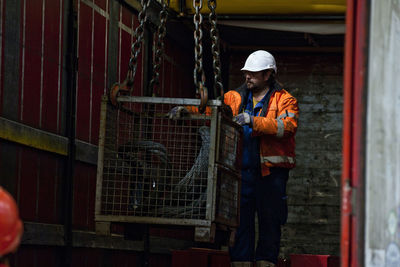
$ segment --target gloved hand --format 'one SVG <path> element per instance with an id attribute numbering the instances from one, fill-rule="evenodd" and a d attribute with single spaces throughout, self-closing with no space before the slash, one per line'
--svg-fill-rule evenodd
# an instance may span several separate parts
<path id="1" fill-rule="evenodd" d="M 243 112 L 234 117 L 233 121 L 237 123 L 242 126 L 245 125 L 252 125 L 252 120 L 253 122 L 252 116 L 247 113 Z"/>
<path id="2" fill-rule="evenodd" d="M 189 113 L 187 109 L 183 106 L 177 106 L 173 108 L 167 113 L 167 117 L 168 115 L 169 119 L 173 119 L 175 120 L 184 116 L 184 114 L 185 114 Z"/>

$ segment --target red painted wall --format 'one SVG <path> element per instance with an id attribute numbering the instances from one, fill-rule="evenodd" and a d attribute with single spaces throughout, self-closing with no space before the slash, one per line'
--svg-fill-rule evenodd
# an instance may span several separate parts
<path id="1" fill-rule="evenodd" d="M 66 78 L 65 53 L 68 42 L 65 21 L 65 13 L 66 0 L 20 0 L 20 33 L 18 47 L 19 55 L 14 55 L 19 65 L 19 78 L 14 89 L 19 102 L 13 103 L 18 109 L 17 119 L 20 123 L 59 135 L 65 135 L 66 111 Z M 77 0 L 78 38 L 77 42 L 78 70 L 76 84 L 76 138 L 94 145 L 98 143 L 100 108 L 101 97 L 107 90 L 109 64 L 108 59 L 109 44 L 110 0 Z M 63 204 L 63 178 L 65 174 L 66 162 L 65 157 L 12 143 L 6 143 L 11 148 L 10 159 L 14 164 L 10 167 L 0 161 L 0 172 L 10 172 L 13 176 L 13 193 L 19 205 L 21 218 L 25 221 L 54 224 L 62 224 Z M 186 51 L 166 37 L 166 54 L 161 70 L 160 87 L 155 94 L 159 96 L 188 97 L 193 96 L 192 65 L 190 51 Z M 96 166 L 76 161 L 73 182 L 73 229 L 86 230 L 94 231 L 94 218 L 96 175 Z M 132 29 L 138 25 L 137 16 L 126 8 L 119 6 L 119 24 L 116 75 L 121 83 L 125 79 L 131 50 L 131 45 L 134 40 Z M 73 251 L 73 265 L 78 266 L 102 266 L 105 261 L 113 262 L 112 266 L 126 266 L 137 261 L 140 255 L 134 252 L 78 248 Z M 13 259 L 13 266 L 58 266 L 62 248 L 39 246 L 23 245 Z M 4 104 L 4 78 L 7 70 L 4 65 L 4 35 L 0 35 L 0 116 L 3 116 Z M 133 95 L 144 95 L 143 80 L 145 53 L 141 53 L 139 60 Z M 151 259 L 151 266 L 169 266 L 169 256 L 155 255 Z M 2 34 L 6 26 L 3 14 L 7 14 L 6 0 L 0 0 L 0 29 Z M 150 230 L 153 235 L 177 237 L 169 230 L 155 227 Z M 177 231 L 182 238 L 190 238 L 194 235 L 192 230 Z M 116 224 L 112 230 L 122 233 L 124 229 Z M 0 149 L 5 141 L 0 139 Z"/>

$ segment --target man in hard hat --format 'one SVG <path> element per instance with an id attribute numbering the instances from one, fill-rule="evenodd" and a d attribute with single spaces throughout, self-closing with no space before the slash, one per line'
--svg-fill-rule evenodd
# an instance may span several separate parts
<path id="1" fill-rule="evenodd" d="M 256 260 L 256 267 L 268 267 L 273 266 L 277 263 L 280 245 L 281 227 L 287 220 L 286 185 L 289 174 L 289 170 L 295 166 L 295 135 L 297 128 L 298 115 L 299 111 L 296 99 L 285 90 L 281 86 L 276 80 L 277 69 L 274 57 L 266 51 L 258 50 L 249 55 L 242 70 L 246 82 L 238 89 L 229 91 L 224 94 L 224 101 L 232 110 L 234 121 L 243 126 L 244 136 L 242 154 L 242 168 L 241 172 L 242 178 L 240 210 L 240 225 L 237 231 L 234 246 L 230 248 L 230 254 L 232 267 L 251 267 Z M 194 112 L 193 107 L 176 107 L 169 112 L 170 118 L 176 118 L 189 111 Z M 255 250 L 255 216 L 256 212 L 258 217 L 258 240 L 257 247 Z"/>
<path id="2" fill-rule="evenodd" d="M 15 201 L 11 195 L 4 189 L 0 185 L 0 267 L 8 266 L 7 256 L 16 250 L 20 242 L 23 230 L 23 226 L 21 221 L 19 215 L 18 209 Z"/>
<path id="3" fill-rule="evenodd" d="M 242 167 L 242 182 L 240 216 L 240 225 L 237 231 L 235 244 L 230 250 L 232 266 L 252 266 L 254 260 L 257 266 L 275 266 L 278 258 L 280 243 L 281 227 L 287 220 L 286 185 L 289 174 L 289 170 L 295 166 L 295 134 L 297 129 L 298 113 L 298 107 L 297 100 L 280 86 L 275 77 L 277 69 L 274 57 L 266 51 L 258 50 L 249 55 L 242 69 L 246 82 L 236 90 L 227 92 L 224 97 L 225 103 L 232 108 L 235 121 L 243 126 L 244 132 Z M 258 243 L 255 251 L 255 212 L 258 217 Z"/>

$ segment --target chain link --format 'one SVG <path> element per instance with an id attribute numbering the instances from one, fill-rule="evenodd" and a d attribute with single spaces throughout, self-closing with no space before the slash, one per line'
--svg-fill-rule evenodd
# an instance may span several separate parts
<path id="1" fill-rule="evenodd" d="M 163 56 L 164 48 L 164 38 L 166 34 L 166 23 L 168 16 L 167 8 L 169 7 L 170 1 L 171 0 L 166 1 L 162 0 L 162 9 L 159 15 L 160 19 L 160 24 L 158 25 L 157 32 L 156 50 L 154 55 L 153 64 L 153 71 L 152 78 L 150 82 L 149 86 L 152 90 L 153 94 L 155 92 L 156 86 L 159 86 L 159 72 L 161 65 L 161 61 Z"/>
<path id="2" fill-rule="evenodd" d="M 203 34 L 202 27 L 203 17 L 200 11 L 202 7 L 202 0 L 193 0 L 193 6 L 195 9 L 195 13 L 193 19 L 194 24 L 195 28 L 194 32 L 195 50 L 194 49 L 195 55 L 195 60 L 194 79 L 194 83 L 196 87 L 197 91 L 200 88 L 199 83 L 201 83 L 205 81 L 205 76 L 203 68 L 202 59 L 203 53 L 202 40 Z M 203 85 L 204 87 L 204 82 Z"/>
<path id="3" fill-rule="evenodd" d="M 208 98 L 208 94 L 207 89 L 205 86 L 205 74 L 203 68 L 202 59 L 203 55 L 202 40 L 203 35 L 202 28 L 203 17 L 200 11 L 202 8 L 202 0 L 193 0 L 193 6 L 195 10 L 195 13 L 193 17 L 194 26 L 195 26 L 194 32 L 195 50 L 194 49 L 195 57 L 194 82 L 196 89 L 196 94 L 201 97 L 201 103 L 199 107 L 199 112 L 202 113 L 205 111 Z"/>
<path id="4" fill-rule="evenodd" d="M 134 33 L 134 35 L 136 38 L 135 42 L 132 44 L 131 49 L 131 57 L 129 63 L 129 69 L 126 80 L 127 84 L 131 89 L 132 92 L 133 88 L 134 87 L 132 87 L 137 68 L 137 64 L 138 56 L 140 53 L 144 36 L 144 29 L 145 23 L 147 20 L 147 13 L 146 11 L 149 6 L 150 2 L 150 0 L 141 0 L 142 9 L 139 13 L 138 16 L 139 24 Z"/>
<path id="5" fill-rule="evenodd" d="M 219 90 L 223 102 L 224 91 L 221 76 L 221 63 L 220 59 L 219 40 L 219 35 L 217 27 L 217 18 L 215 10 L 216 8 L 216 0 L 208 0 L 208 7 L 211 11 L 209 14 L 209 21 L 211 25 L 210 32 L 210 36 L 212 43 L 211 50 L 213 57 L 214 82 L 214 94 L 216 97 Z"/>

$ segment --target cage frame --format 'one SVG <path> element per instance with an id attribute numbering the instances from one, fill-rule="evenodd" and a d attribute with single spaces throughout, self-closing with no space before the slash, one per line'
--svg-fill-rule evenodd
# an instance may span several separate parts
<path id="1" fill-rule="evenodd" d="M 103 96 L 101 102 L 100 119 L 99 142 L 96 184 L 95 211 L 95 221 L 103 223 L 119 222 L 124 223 L 154 224 L 165 225 L 195 226 L 195 240 L 202 241 L 212 242 L 215 232 L 216 224 L 221 225 L 234 231 L 238 227 L 240 212 L 240 189 L 241 185 L 240 176 L 240 172 L 238 179 L 238 188 L 236 208 L 236 220 L 229 221 L 217 216 L 217 185 L 218 179 L 217 175 L 218 171 L 221 166 L 217 161 L 221 131 L 217 131 L 222 122 L 222 117 L 221 110 L 217 108 L 222 106 L 221 100 L 208 100 L 207 105 L 212 111 L 209 117 L 210 123 L 210 144 L 208 162 L 207 185 L 206 213 L 204 219 L 180 218 L 168 218 L 148 216 L 116 215 L 105 215 L 101 214 L 104 160 L 104 151 L 106 135 L 107 121 L 107 109 L 111 108 L 107 96 Z M 166 104 L 188 106 L 199 106 L 200 99 L 173 98 L 132 96 L 121 96 L 117 98 L 121 104 L 128 102 L 135 102 L 145 104 Z M 191 114 L 189 119 L 204 119 L 205 115 L 199 114 Z M 235 174 L 235 171 L 224 166 L 225 170 Z M 242 128 L 236 127 L 241 130 Z"/>

